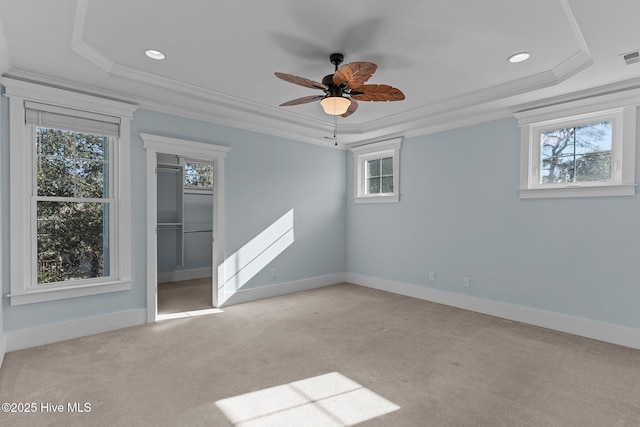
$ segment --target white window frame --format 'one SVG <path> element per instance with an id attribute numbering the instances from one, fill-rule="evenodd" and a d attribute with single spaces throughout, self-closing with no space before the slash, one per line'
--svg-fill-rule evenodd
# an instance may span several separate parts
<path id="1" fill-rule="evenodd" d="M 4 77 L 1 81 L 10 100 L 10 271 L 11 286 L 10 301 L 12 306 L 122 291 L 131 289 L 131 221 L 130 120 L 137 107 L 131 104 Z M 115 141 L 111 167 L 113 175 L 113 210 L 115 214 L 112 245 L 114 252 L 110 267 L 112 271 L 109 277 L 73 281 L 48 285 L 38 285 L 34 283 L 36 264 L 33 259 L 35 255 L 35 227 L 31 226 L 35 219 L 35 212 L 32 208 L 32 194 L 34 186 L 32 125 L 25 124 L 25 102 L 34 102 L 61 108 L 77 110 L 80 115 L 98 114 L 119 118 L 120 138 L 110 138 Z"/>
<path id="2" fill-rule="evenodd" d="M 639 93 L 625 93 L 601 96 L 517 113 L 513 115 L 518 119 L 521 130 L 520 181 L 520 198 L 594 197 L 599 196 L 633 196 L 635 192 L 635 162 L 637 106 L 640 102 Z M 540 134 L 545 131 L 600 122 L 612 122 L 611 181 L 602 181 L 567 183 L 540 183 Z"/>
<path id="3" fill-rule="evenodd" d="M 399 202 L 400 196 L 400 151 L 402 142 L 402 138 L 394 138 L 394 139 L 367 144 L 350 148 L 353 154 L 354 160 L 354 180 L 355 184 L 354 199 L 354 203 L 372 203 Z M 393 193 L 371 194 L 367 194 L 366 189 L 366 165 L 369 160 L 387 158 L 392 156 L 393 166 Z"/>

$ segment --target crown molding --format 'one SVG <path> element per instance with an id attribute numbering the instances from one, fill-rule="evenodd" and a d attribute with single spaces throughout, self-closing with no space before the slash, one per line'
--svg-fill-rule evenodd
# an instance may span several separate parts
<path id="1" fill-rule="evenodd" d="M 571 102 L 598 97 L 605 95 L 623 93 L 640 89 L 640 78 L 636 78 L 584 90 L 554 97 L 546 98 L 541 100 L 515 106 L 511 109 L 514 114 L 527 111 L 551 106 Z"/>
<path id="2" fill-rule="evenodd" d="M 11 77 L 117 100 L 124 100 L 140 107 L 160 112 L 308 143 L 345 149 L 359 144 L 401 136 L 412 137 L 512 116 L 517 111 L 599 95 L 608 91 L 612 92 L 623 91 L 640 86 L 640 79 L 619 83 L 601 88 L 595 88 L 513 108 L 491 107 L 489 103 L 556 85 L 585 69 L 593 63 L 587 46 L 567 0 L 561 0 L 568 24 L 572 30 L 579 48 L 577 52 L 552 69 L 533 75 L 444 100 L 406 112 L 396 114 L 361 124 L 339 124 L 337 146 L 332 137 L 334 129 L 333 121 L 310 118 L 293 112 L 254 102 L 217 91 L 164 77 L 115 63 L 82 39 L 89 0 L 78 0 L 71 45 L 73 50 L 110 76 L 164 89 L 156 97 L 123 95 L 19 70 L 11 70 Z"/>
<path id="3" fill-rule="evenodd" d="M 579 115 L 600 111 L 633 107 L 640 105 L 640 88 L 636 88 L 617 92 L 604 92 L 588 97 L 581 97 L 562 103 L 556 103 L 531 109 L 516 112 L 512 115 L 519 121 L 519 125 L 524 125 L 551 120 L 555 121 L 558 117 L 563 117 Z"/>
<path id="4" fill-rule="evenodd" d="M 83 35 L 89 0 L 78 0 L 74 24 L 71 49 L 111 76 L 162 88 L 166 92 L 172 92 L 171 103 L 162 99 L 136 99 L 141 107 L 212 122 L 232 127 L 323 145 L 333 142 L 327 138 L 333 134 L 333 124 L 327 121 L 311 118 L 209 89 L 146 72 L 116 63 L 83 40 Z M 512 111 L 501 110 L 484 113 L 477 117 L 469 117 L 459 112 L 487 103 L 556 85 L 590 66 L 593 62 L 583 36 L 567 0 L 560 0 L 569 26 L 579 46 L 578 52 L 550 70 L 438 102 L 406 112 L 389 116 L 359 125 L 343 124 L 339 125 L 339 146 L 346 146 L 401 134 L 418 135 L 479 122 L 478 117 L 500 118 L 508 116 Z M 448 122 L 441 122 L 446 115 Z"/>
<path id="5" fill-rule="evenodd" d="M 97 111 L 103 114 L 110 114 L 120 117 L 125 117 L 132 118 L 134 111 L 139 107 L 134 103 L 112 97 L 106 97 L 83 91 L 78 91 L 70 90 L 64 87 L 43 84 L 39 82 L 17 78 L 11 75 L 3 75 L 0 81 L 5 88 L 5 95 L 9 97 L 16 97 L 23 98 L 27 100 L 34 99 L 41 101 L 74 109 L 80 108 L 90 111 Z"/>
<path id="6" fill-rule="evenodd" d="M 640 89 L 640 78 L 637 78 L 520 105 L 513 107 L 499 107 L 480 108 L 482 103 L 477 103 L 474 109 L 461 103 L 459 107 L 439 110 L 434 104 L 420 114 L 414 111 L 411 119 L 407 120 L 408 113 L 384 126 L 367 128 L 359 125 L 338 125 L 338 146 L 334 145 L 333 139 L 328 139 L 333 133 L 333 123 L 327 121 L 311 126 L 305 122 L 301 124 L 285 120 L 276 120 L 271 116 L 260 114 L 239 114 L 227 108 L 220 111 L 214 107 L 205 99 L 174 95 L 171 102 L 120 94 L 20 70 L 12 70 L 5 77 L 123 102 L 154 111 L 269 135 L 333 148 L 346 149 L 355 145 L 403 136 L 408 138 L 511 117 L 520 112 L 611 94 L 623 93 Z"/>

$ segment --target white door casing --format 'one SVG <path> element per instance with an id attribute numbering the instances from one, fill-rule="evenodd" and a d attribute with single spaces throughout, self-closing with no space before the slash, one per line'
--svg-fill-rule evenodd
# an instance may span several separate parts
<path id="1" fill-rule="evenodd" d="M 157 215 L 157 183 L 156 174 L 157 154 L 161 153 L 190 158 L 195 158 L 214 162 L 214 186 L 212 280 L 214 288 L 212 295 L 212 303 L 214 307 L 220 307 L 224 302 L 224 163 L 229 147 L 156 135 L 140 133 L 146 153 L 146 187 L 147 195 L 146 199 L 147 213 L 146 217 L 147 225 L 147 323 L 156 322 L 157 312 L 157 237 L 156 233 Z"/>

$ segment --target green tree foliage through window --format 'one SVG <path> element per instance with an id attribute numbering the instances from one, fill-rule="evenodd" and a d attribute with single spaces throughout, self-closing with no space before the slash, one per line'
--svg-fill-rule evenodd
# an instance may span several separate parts
<path id="1" fill-rule="evenodd" d="M 541 166 L 540 183 L 566 183 L 592 181 L 611 181 L 612 122 L 602 122 L 541 132 L 540 136 Z"/>
<path id="2" fill-rule="evenodd" d="M 203 163 L 187 162 L 185 166 L 185 186 L 188 187 L 209 188 L 213 188 L 213 165 L 210 163 Z"/>
<path id="3" fill-rule="evenodd" d="M 109 229 L 109 137 L 45 128 L 37 128 L 35 145 L 37 165 L 36 175 L 37 247 L 38 284 L 99 277 L 109 275 L 108 249 Z"/>

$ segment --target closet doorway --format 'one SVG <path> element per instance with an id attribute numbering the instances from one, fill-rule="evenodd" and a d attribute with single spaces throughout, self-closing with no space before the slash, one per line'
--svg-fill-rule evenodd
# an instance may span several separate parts
<path id="1" fill-rule="evenodd" d="M 176 294 L 185 299 L 183 308 L 167 305 L 166 310 L 175 311 L 183 310 L 189 313 L 196 311 L 189 301 L 193 298 L 194 304 L 202 304 L 203 309 L 221 306 L 224 302 L 224 160 L 230 148 L 211 144 L 141 133 L 146 154 L 147 208 L 146 222 L 147 240 L 147 322 L 155 322 L 158 317 L 158 302 L 161 297 L 163 304 L 180 303 L 170 294 Z M 213 183 L 210 188 L 204 189 L 192 184 L 199 179 L 199 174 L 194 169 L 207 169 L 208 164 L 212 169 Z M 158 287 L 167 284 L 166 291 Z M 197 249 L 203 247 L 208 245 L 208 249 Z M 207 277 L 202 277 L 206 271 Z"/>
<path id="2" fill-rule="evenodd" d="M 189 159 L 181 156 L 157 153 L 157 177 L 157 301 L 159 318 L 180 313 L 197 312 L 213 308 L 212 294 L 213 232 L 214 169 L 213 162 L 200 159 Z"/>

